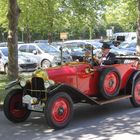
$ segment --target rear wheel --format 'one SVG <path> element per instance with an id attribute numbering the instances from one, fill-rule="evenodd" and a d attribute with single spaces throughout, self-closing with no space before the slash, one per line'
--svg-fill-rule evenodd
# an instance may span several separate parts
<path id="1" fill-rule="evenodd" d="M 72 117 L 73 113 L 73 103 L 71 97 L 67 94 L 63 92 L 60 92 L 56 94 L 48 98 L 48 99 L 45 109 L 45 117 L 49 126 L 52 128 L 57 129 L 61 129 L 67 126 L 69 123 Z"/>
<path id="2" fill-rule="evenodd" d="M 119 73 L 115 68 L 108 68 L 104 70 L 103 71 L 101 74 L 101 76 L 99 82 L 99 88 L 101 96 L 106 99 L 109 99 L 118 95 L 120 88 L 120 79 L 121 81 Z"/>
<path id="3" fill-rule="evenodd" d="M 134 84 L 134 86 L 132 96 L 130 99 L 131 102 L 134 107 L 140 107 L 140 79 L 137 79 Z"/>
<path id="4" fill-rule="evenodd" d="M 9 92 L 5 99 L 4 104 L 4 113 L 7 118 L 11 121 L 16 123 L 25 121 L 29 116 L 30 115 L 30 111 L 26 109 L 26 108 L 22 106 L 22 96 L 23 90 L 21 89 L 13 89 L 13 90 Z"/>

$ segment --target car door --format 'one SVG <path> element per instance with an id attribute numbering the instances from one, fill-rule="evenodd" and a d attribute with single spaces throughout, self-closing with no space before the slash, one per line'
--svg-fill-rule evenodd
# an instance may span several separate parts
<path id="1" fill-rule="evenodd" d="M 28 49 L 29 50 L 27 50 L 31 57 L 32 55 L 35 59 L 36 57 L 36 59 L 38 62 L 39 65 L 43 59 L 42 54 L 36 46 L 32 44 L 29 44 Z"/>

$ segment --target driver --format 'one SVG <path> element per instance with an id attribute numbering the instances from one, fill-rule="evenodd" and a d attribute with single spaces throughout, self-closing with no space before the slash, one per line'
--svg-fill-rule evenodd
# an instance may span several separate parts
<path id="1" fill-rule="evenodd" d="M 111 49 L 109 44 L 105 42 L 104 42 L 101 49 L 101 52 L 96 54 L 96 57 L 94 58 L 96 62 L 100 65 L 110 65 L 115 63 L 116 59 L 116 58 L 115 54 L 110 52 L 110 48 Z"/>

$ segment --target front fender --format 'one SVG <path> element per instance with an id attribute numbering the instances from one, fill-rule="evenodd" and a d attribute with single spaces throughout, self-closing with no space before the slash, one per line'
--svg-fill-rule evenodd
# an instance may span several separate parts
<path id="1" fill-rule="evenodd" d="M 13 81 L 12 81 L 9 83 L 8 84 L 5 88 L 5 90 L 7 90 L 17 85 L 21 86 L 20 85 L 19 82 L 20 84 L 19 80 L 15 80 Z"/>
<path id="2" fill-rule="evenodd" d="M 99 104 L 97 101 L 91 98 L 83 93 L 77 89 L 69 85 L 65 84 L 58 84 L 55 88 L 49 91 L 49 95 L 52 95 L 58 93 L 56 92 L 61 92 L 61 91 L 65 92 L 70 95 L 70 96 L 76 104 L 76 102 L 82 102 L 83 102 L 83 101 L 87 103 L 93 104 L 97 104 L 95 105 Z"/>

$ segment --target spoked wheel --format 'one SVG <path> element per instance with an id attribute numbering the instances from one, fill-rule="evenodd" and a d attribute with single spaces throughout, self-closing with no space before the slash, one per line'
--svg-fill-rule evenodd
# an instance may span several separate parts
<path id="1" fill-rule="evenodd" d="M 51 66 L 51 64 L 49 60 L 43 60 L 41 64 L 42 69 L 43 68 L 47 68 Z"/>
<path id="2" fill-rule="evenodd" d="M 69 123 L 73 115 L 73 102 L 70 96 L 67 94 L 63 92 L 60 92 L 48 98 L 48 100 L 44 111 L 46 120 L 47 120 L 48 125 L 52 128 L 57 129 L 61 129 L 67 126 Z"/>
<path id="3" fill-rule="evenodd" d="M 99 83 L 99 89 L 102 97 L 106 99 L 109 99 L 118 95 L 120 88 L 120 77 L 119 72 L 115 69 L 113 68 L 109 68 L 102 71 L 104 72 L 101 73 L 101 77 Z"/>
<path id="4" fill-rule="evenodd" d="M 140 107 L 140 79 L 139 79 L 135 81 L 133 90 L 132 97 L 130 99 L 131 102 L 134 107 Z"/>
<path id="5" fill-rule="evenodd" d="M 30 111 L 26 109 L 26 108 L 22 106 L 22 94 L 23 90 L 21 89 L 13 89 L 13 90 L 9 92 L 5 99 L 4 104 L 4 113 L 7 118 L 11 121 L 16 123 L 25 121 L 29 116 L 30 115 Z"/>

